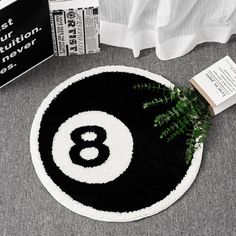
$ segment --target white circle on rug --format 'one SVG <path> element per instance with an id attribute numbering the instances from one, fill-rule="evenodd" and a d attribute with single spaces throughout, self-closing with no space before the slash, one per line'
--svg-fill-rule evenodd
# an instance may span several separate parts
<path id="1" fill-rule="evenodd" d="M 67 120 L 60 126 L 58 131 L 54 137 L 52 151 L 54 161 L 63 173 L 75 180 L 91 184 L 100 183 L 106 183 L 115 179 L 121 175 L 128 167 L 131 161 L 133 149 L 133 141 L 132 136 L 128 128 L 118 119 L 113 116 L 101 111 L 87 111 L 75 115 Z M 92 167 L 86 167 L 73 163 L 69 154 L 72 147 L 76 145 L 72 140 L 70 135 L 75 130 L 82 127 L 94 127 L 92 126 L 102 127 L 106 133 L 106 139 L 100 143 L 109 150 L 109 157 L 103 164 Z M 95 133 L 83 132 L 80 139 L 86 141 L 92 146 L 89 148 L 83 148 L 80 150 L 88 152 L 83 154 L 87 156 L 86 160 L 96 160 L 96 150 L 94 150 L 93 143 L 97 138 Z M 98 156 L 99 154 L 99 150 L 97 150 Z"/>
<path id="2" fill-rule="evenodd" d="M 190 187 L 197 175 L 201 163 L 203 148 L 203 144 L 198 148 L 194 154 L 191 164 L 188 168 L 185 175 L 176 187 L 165 197 L 161 200 L 147 207 L 141 208 L 138 210 L 125 211 L 121 212 L 117 211 L 113 211 L 99 210 L 93 207 L 75 200 L 67 192 L 62 190 L 48 173 L 46 167 L 41 158 L 41 154 L 39 148 L 39 141 L 41 125 L 44 115 L 50 106 L 60 93 L 82 80 L 86 79 L 91 76 L 101 74 L 105 72 L 123 72 L 129 74 L 138 75 L 161 84 L 169 88 L 173 88 L 175 86 L 161 76 L 149 72 L 141 69 L 123 66 L 107 66 L 94 69 L 78 74 L 57 86 L 44 100 L 36 113 L 32 126 L 30 140 L 30 147 L 33 165 L 40 180 L 50 194 L 60 203 L 72 211 L 81 215 L 97 220 L 113 222 L 125 222 L 137 220 L 156 214 L 166 209 L 180 198 Z M 96 148 L 89 151 L 85 149 L 81 154 L 85 160 L 96 160 L 98 153 Z M 84 133 L 82 138 L 83 140 L 92 141 L 98 136 L 92 132 Z M 124 171 L 123 177 L 131 165 L 133 158 L 128 155 L 129 160 L 127 161 L 126 165 L 128 165 Z M 114 181 L 110 181 L 102 184 L 89 184 L 91 185 L 100 186 L 107 185 L 121 178 L 117 176 Z M 55 143 L 59 142 L 60 138 L 55 134 Z M 63 122 L 65 123 L 71 118 L 69 117 Z M 126 196 L 117 196 L 117 197 L 122 199 Z M 67 149 L 73 144 L 74 143 L 69 143 Z M 80 194 L 80 189 L 76 189 L 77 193 Z M 93 194 L 91 191 L 90 195 L 92 198 Z M 131 201 L 135 200 L 135 198 L 131 198 Z M 59 161 L 58 166 L 62 165 Z M 124 126 L 129 130 L 128 126 Z M 56 144 L 54 148 L 60 144 Z M 77 182 L 74 178 L 73 182 Z M 60 125 L 63 129 L 63 124 Z M 71 172 L 67 174 L 70 176 Z"/>

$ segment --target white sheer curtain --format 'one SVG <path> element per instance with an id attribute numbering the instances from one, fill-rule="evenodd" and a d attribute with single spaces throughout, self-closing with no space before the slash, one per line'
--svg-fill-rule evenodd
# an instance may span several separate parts
<path id="1" fill-rule="evenodd" d="M 236 0 L 100 0 L 101 26 L 101 42 L 110 45 L 129 48 L 132 49 L 135 57 L 139 56 L 140 50 L 147 48 L 155 47 L 157 56 L 162 60 L 166 60 L 182 56 L 194 48 L 199 43 L 210 41 L 226 43 L 231 35 L 236 33 Z"/>

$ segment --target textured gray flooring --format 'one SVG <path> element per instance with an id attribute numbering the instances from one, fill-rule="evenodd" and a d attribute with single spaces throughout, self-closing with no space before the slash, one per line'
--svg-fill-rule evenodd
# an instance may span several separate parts
<path id="1" fill-rule="evenodd" d="M 183 57 L 168 61 L 161 61 L 157 59 L 153 49 L 143 51 L 140 58 L 134 59 L 131 51 L 102 45 L 101 54 L 51 59 L 7 86 L 0 90 L 0 235 L 9 236 L 28 236 L 41 235 L 45 236 L 54 235 L 59 236 L 64 235 L 68 236 L 77 235 L 141 235 L 199 235 L 204 236 L 219 235 L 236 235 L 236 198 L 235 194 L 236 164 L 236 106 L 232 107 L 213 119 L 213 125 L 205 146 L 203 160 L 199 174 L 195 182 L 183 197 L 173 205 L 163 212 L 154 216 L 136 222 L 124 223 L 108 223 L 95 221 L 75 214 L 62 206 L 52 198 L 36 176 L 31 160 L 29 148 L 29 138 L 31 125 L 36 111 L 41 102 L 54 87 L 71 76 L 88 69 L 104 65 L 127 65 L 142 68 L 162 75 L 178 86 L 187 85 L 190 78 L 224 56 L 228 54 L 236 61 L 236 37 L 234 37 L 225 45 L 214 43 L 209 43 L 198 46 L 195 50 Z"/>

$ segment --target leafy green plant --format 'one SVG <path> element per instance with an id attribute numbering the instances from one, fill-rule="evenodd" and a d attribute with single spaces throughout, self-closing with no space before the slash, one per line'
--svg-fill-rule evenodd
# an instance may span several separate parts
<path id="1" fill-rule="evenodd" d="M 171 89 L 157 83 L 146 83 L 142 84 L 138 84 L 134 86 L 134 89 L 142 91 L 143 90 L 151 91 L 154 96 L 152 100 L 143 103 L 143 108 L 146 109 L 153 107 L 156 107 L 162 104 L 166 104 L 170 103 L 173 104 L 166 112 L 157 115 L 154 119 L 154 127 L 162 127 L 160 138 L 166 140 L 169 142 L 181 135 L 187 135 L 188 137 L 186 143 L 187 146 L 185 160 L 187 165 L 190 163 L 193 157 L 194 152 L 198 149 L 205 140 L 207 136 L 210 126 L 211 116 L 206 102 L 198 92 L 193 89 L 189 87 L 185 87 L 181 89 L 175 87 Z M 159 95 L 161 91 L 162 96 Z"/>

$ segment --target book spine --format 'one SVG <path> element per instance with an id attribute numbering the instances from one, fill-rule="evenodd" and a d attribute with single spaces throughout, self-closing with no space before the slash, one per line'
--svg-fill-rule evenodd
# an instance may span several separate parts
<path id="1" fill-rule="evenodd" d="M 84 10 L 84 12 L 85 18 L 84 16 L 85 24 L 85 35 L 86 49 L 86 53 L 96 53 L 100 51 L 99 45 L 100 41 L 99 26 L 99 21 L 98 8 L 91 7 Z"/>
<path id="2" fill-rule="evenodd" d="M 65 33 L 65 12 L 62 10 L 56 10 L 51 13 L 53 18 L 53 27 L 52 31 L 54 36 L 54 46 L 55 44 L 54 48 L 56 52 L 55 54 L 59 56 L 66 56 L 67 54 L 66 50 Z"/>
<path id="3" fill-rule="evenodd" d="M 58 50 L 56 42 L 56 36 L 55 27 L 54 20 L 54 16 L 51 12 L 50 14 L 50 18 L 51 26 L 52 35 L 53 45 L 54 53 L 57 57 L 58 53 Z"/>

